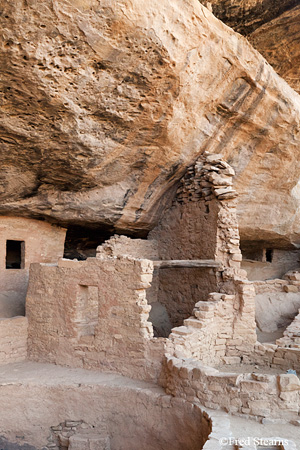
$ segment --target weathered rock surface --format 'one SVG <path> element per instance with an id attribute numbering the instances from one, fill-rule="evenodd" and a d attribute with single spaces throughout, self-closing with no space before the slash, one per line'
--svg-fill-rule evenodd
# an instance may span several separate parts
<path id="1" fill-rule="evenodd" d="M 260 27 L 248 37 L 253 46 L 260 51 L 280 76 L 282 76 L 299 94 L 300 90 L 300 47 L 299 43 L 300 39 L 300 5 L 299 5 Z"/>
<path id="2" fill-rule="evenodd" d="M 300 0 L 210 0 L 210 1 L 204 0 L 200 3 L 210 8 L 217 17 L 235 30 L 246 36 L 254 47 L 263 55 L 276 71 L 281 76 L 299 93 L 300 89 L 300 47 L 299 43 L 300 33 Z"/>
<path id="3" fill-rule="evenodd" d="M 226 23 L 230 27 L 244 35 L 247 35 L 255 30 L 262 25 L 271 21 L 299 4 L 299 0 L 202 0 L 201 3 L 205 6 L 209 7 L 218 18 Z"/>
<path id="4" fill-rule="evenodd" d="M 122 230 L 144 231 L 153 227 L 173 185 L 182 175 L 187 167 L 204 151 L 221 154 L 237 170 L 234 184 L 240 194 L 239 212 L 242 238 L 300 242 L 300 190 L 299 186 L 300 98 L 273 70 L 248 42 L 224 25 L 196 0 L 147 0 L 143 1 L 47 0 L 41 3 L 34 0 L 9 0 L 2 4 L 0 20 L 2 35 L 0 48 L 2 77 L 1 85 L 0 150 L 1 174 L 0 212 L 49 218 L 63 224 L 102 224 Z"/>

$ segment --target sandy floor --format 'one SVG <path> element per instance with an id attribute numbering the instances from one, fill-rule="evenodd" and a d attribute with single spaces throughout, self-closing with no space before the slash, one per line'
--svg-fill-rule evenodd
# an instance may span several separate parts
<path id="1" fill-rule="evenodd" d="M 255 421 L 238 417 L 230 417 L 231 426 L 231 430 L 234 437 L 245 438 L 249 437 L 254 438 L 279 438 L 283 439 L 292 440 L 296 444 L 298 449 L 300 449 L 300 427 L 289 424 L 282 424 L 278 423 L 274 424 L 261 424 Z"/>
<path id="2" fill-rule="evenodd" d="M 57 385 L 75 385 L 82 384 L 89 385 L 100 384 L 121 386 L 125 386 L 144 389 L 154 389 L 164 394 L 164 389 L 154 384 L 132 379 L 113 373 L 105 373 L 98 371 L 64 367 L 51 364 L 38 363 L 25 361 L 24 362 L 0 366 L 0 386 L 3 384 L 21 384 L 26 385 L 30 384 L 50 386 Z"/>
<path id="3" fill-rule="evenodd" d="M 286 328 L 281 328 L 283 329 L 279 329 L 276 331 L 271 333 L 263 332 L 257 329 L 256 330 L 257 336 L 257 340 L 262 343 L 275 343 L 277 339 L 280 339 L 283 335 L 284 332 Z"/>

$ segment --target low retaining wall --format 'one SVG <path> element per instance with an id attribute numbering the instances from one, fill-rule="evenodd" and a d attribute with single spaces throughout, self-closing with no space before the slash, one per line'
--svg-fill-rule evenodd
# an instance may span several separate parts
<path id="1" fill-rule="evenodd" d="M 165 367 L 166 377 L 166 393 L 174 396 L 183 398 L 191 402 L 198 401 L 207 408 L 221 409 L 234 414 L 242 414 L 250 417 L 259 418 L 265 417 L 288 420 L 294 420 L 298 417 L 300 402 L 300 381 L 296 375 L 290 374 L 270 375 L 254 373 L 239 374 L 235 373 L 223 373 L 213 368 L 203 366 L 200 362 L 189 359 L 180 359 L 167 355 Z"/>
<path id="2" fill-rule="evenodd" d="M 300 372 L 300 348 L 289 348 L 274 344 L 267 343 L 263 344 L 257 343 L 254 349 L 254 353 L 249 357 L 243 357 L 243 362 L 247 364 L 255 364 L 267 366 L 274 368 L 278 368 L 280 370 L 285 371 L 289 369 L 293 369 Z"/>

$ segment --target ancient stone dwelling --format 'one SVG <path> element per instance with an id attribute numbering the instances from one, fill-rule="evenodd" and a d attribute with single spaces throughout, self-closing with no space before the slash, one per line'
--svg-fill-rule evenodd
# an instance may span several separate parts
<path id="1" fill-rule="evenodd" d="M 213 0 L 209 2 L 196 0 L 0 0 L 0 399 L 0 450 L 294 450 L 300 447 L 300 193 L 299 1 L 293 0 Z"/>
<path id="2" fill-rule="evenodd" d="M 182 418 L 181 436 L 173 446 L 177 448 L 216 448 L 218 434 L 214 435 L 214 420 L 225 421 L 224 417 L 214 419 L 214 410 L 221 410 L 255 419 L 297 421 L 299 406 L 299 381 L 297 375 L 284 373 L 290 368 L 299 369 L 298 345 L 286 345 L 287 338 L 283 337 L 276 344 L 258 343 L 255 316 L 255 291 L 263 282 L 248 282 L 246 271 L 241 268 L 242 257 L 236 215 L 237 194 L 233 186 L 234 169 L 218 155 L 206 154 L 187 170 L 178 187 L 172 202 L 162 215 L 158 224 L 145 239 L 134 239 L 120 235 L 113 236 L 97 248 L 96 256 L 81 261 L 62 258 L 65 230 L 36 220 L 8 217 L 1 217 L 2 239 L 7 242 L 1 274 L 8 286 L 3 293 L 3 300 L 10 294 L 14 305 L 15 291 L 8 290 L 12 285 L 10 274 L 15 275 L 20 300 L 26 290 L 26 314 L 24 318 L 19 303 L 5 319 L 5 301 L 0 325 L 1 364 L 21 363 L 14 370 L 28 371 L 40 369 L 34 363 L 43 363 L 41 376 L 59 366 L 72 378 L 72 371 L 81 380 L 79 369 L 92 370 L 91 374 L 119 374 L 127 379 L 140 380 L 161 388 L 159 396 L 151 394 L 147 401 L 151 410 L 159 399 L 160 408 L 169 408 L 173 398 L 181 407 L 171 407 L 169 420 L 173 423 L 167 434 L 175 435 L 176 413 Z M 30 443 L 42 448 L 73 449 L 118 447 L 114 421 L 105 405 L 95 417 L 77 405 L 82 394 L 75 389 L 71 418 L 64 406 L 65 388 L 59 384 L 61 398 L 50 404 L 50 415 L 36 419 L 42 431 L 33 434 Z M 284 286 L 285 293 L 298 291 L 297 272 L 292 272 Z M 31 421 L 22 421 L 25 433 L 33 433 Z M 270 295 L 281 280 L 276 279 L 269 286 Z M 295 336 L 291 325 L 287 330 L 289 342 Z M 273 368 L 274 374 L 263 374 L 263 367 Z M 185 430 L 185 421 L 191 421 L 192 432 Z M 258 373 L 247 372 L 249 365 L 259 369 Z M 85 387 L 91 389 L 95 382 L 92 378 Z M 27 291 L 28 271 L 23 275 L 31 258 Z M 53 410 L 56 401 L 60 405 L 61 411 Z M 153 431 L 153 438 L 159 442 L 160 437 Z M 22 442 L 15 434 L 13 441 Z M 166 434 L 166 449 L 170 438 Z M 194 415 L 189 408 L 197 408 Z M 41 230 L 32 235 L 30 230 Z M 13 397 L 10 402 L 19 401 Z"/>
<path id="3" fill-rule="evenodd" d="M 27 290 L 30 264 L 34 262 L 47 263 L 56 263 L 58 259 L 63 256 L 64 249 L 65 233 L 67 231 L 60 227 L 51 225 L 41 221 L 18 217 L 10 217 L 2 216 L 0 228 L 1 250 L 0 258 L 1 262 L 0 283 L 1 283 L 0 302 L 0 314 L 2 318 L 9 317 L 20 316 L 25 314 L 25 301 Z"/>

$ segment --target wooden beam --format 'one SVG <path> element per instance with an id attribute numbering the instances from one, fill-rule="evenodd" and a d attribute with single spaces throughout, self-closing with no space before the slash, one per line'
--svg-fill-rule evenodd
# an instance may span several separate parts
<path id="1" fill-rule="evenodd" d="M 154 267 L 155 268 L 163 269 L 165 268 L 169 269 L 170 268 L 217 268 L 221 266 L 221 264 L 219 261 L 211 260 L 161 260 L 159 261 L 153 261 Z"/>

